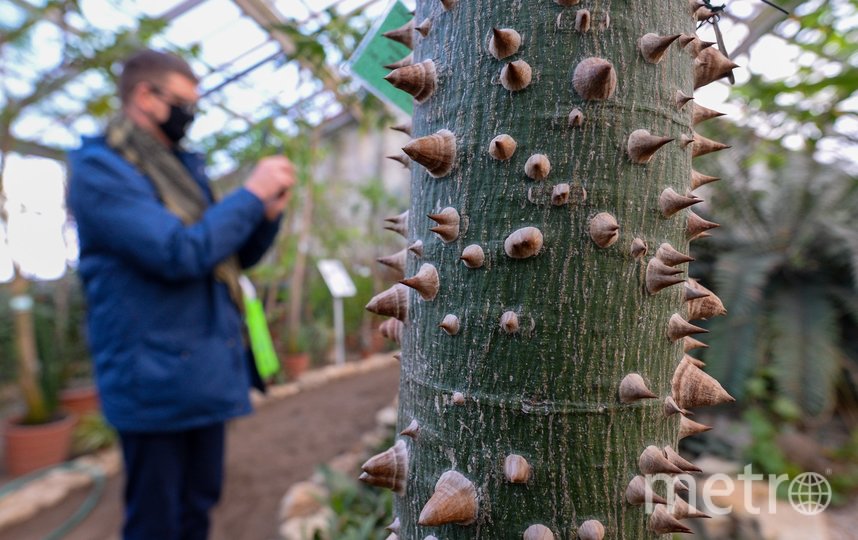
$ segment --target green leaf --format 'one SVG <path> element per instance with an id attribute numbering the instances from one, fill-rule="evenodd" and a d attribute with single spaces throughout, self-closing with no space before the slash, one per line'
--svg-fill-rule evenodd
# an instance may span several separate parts
<path id="1" fill-rule="evenodd" d="M 751 433 L 751 443 L 745 450 L 746 458 L 753 464 L 764 472 L 778 474 L 783 473 L 787 468 L 787 461 L 782 450 L 776 442 L 778 431 L 776 427 L 761 409 L 752 407 L 743 414 L 743 419 Z"/>
<path id="2" fill-rule="evenodd" d="M 729 314 L 728 318 L 714 320 L 711 325 L 708 343 L 710 348 L 706 350 L 705 359 L 707 364 L 706 371 L 715 378 L 739 401 L 744 397 L 747 381 L 758 365 L 757 345 L 760 334 L 760 320 L 762 313 L 759 304 L 752 304 L 751 311 L 742 316 Z"/>
<path id="3" fill-rule="evenodd" d="M 716 263 L 715 276 L 718 293 L 728 310 L 727 317 L 712 320 L 708 342 L 710 348 L 706 350 L 707 371 L 722 383 L 731 394 L 739 400 L 743 397 L 748 379 L 758 365 L 758 343 L 761 333 L 760 324 L 764 311 L 764 292 L 770 273 L 782 260 L 781 255 L 748 253 L 741 251 L 723 254 Z"/>
<path id="4" fill-rule="evenodd" d="M 772 411 L 775 413 L 781 418 L 787 421 L 796 421 L 801 419 L 802 412 L 796 404 L 791 400 L 782 396 L 780 396 L 773 400 L 771 407 Z"/>
<path id="5" fill-rule="evenodd" d="M 774 339 L 771 344 L 773 373 L 778 392 L 801 408 L 806 416 L 819 417 L 833 408 L 836 379 L 840 369 L 836 312 L 820 285 L 805 285 L 778 289 L 773 300 Z"/>
<path id="6" fill-rule="evenodd" d="M 829 231 L 837 238 L 841 241 L 840 247 L 848 252 L 850 260 L 853 279 L 853 288 L 858 288 L 858 231 L 846 224 L 834 222 L 829 222 Z"/>
<path id="7" fill-rule="evenodd" d="M 719 296 L 731 314 L 736 314 L 740 319 L 745 315 L 750 313 L 762 302 L 769 276 L 783 261 L 783 255 L 776 253 L 760 253 L 755 251 L 738 249 L 720 256 L 715 266 L 715 279 Z M 728 319 L 734 318 L 729 314 Z"/>

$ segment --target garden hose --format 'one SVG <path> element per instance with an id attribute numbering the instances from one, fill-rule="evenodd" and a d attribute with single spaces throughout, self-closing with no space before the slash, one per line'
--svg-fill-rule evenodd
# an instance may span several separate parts
<path id="1" fill-rule="evenodd" d="M 92 481 L 92 489 L 82 505 L 64 522 L 57 528 L 44 537 L 44 540 L 60 540 L 68 534 L 89 515 L 98 503 L 105 489 L 106 483 L 106 475 L 102 468 L 96 465 L 83 464 L 72 462 L 68 462 L 34 472 L 11 481 L 0 488 L 0 499 L 28 484 L 41 478 L 55 471 L 63 471 L 80 472 L 88 475 Z"/>

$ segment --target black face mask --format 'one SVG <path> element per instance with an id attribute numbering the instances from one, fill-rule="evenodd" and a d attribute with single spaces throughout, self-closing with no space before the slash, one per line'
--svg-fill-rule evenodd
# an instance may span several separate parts
<path id="1" fill-rule="evenodd" d="M 165 121 L 158 124 L 158 126 L 162 132 L 169 140 L 175 144 L 184 138 L 188 127 L 194 119 L 195 115 L 180 106 L 174 105 L 170 105 L 170 113 L 168 117 Z"/>

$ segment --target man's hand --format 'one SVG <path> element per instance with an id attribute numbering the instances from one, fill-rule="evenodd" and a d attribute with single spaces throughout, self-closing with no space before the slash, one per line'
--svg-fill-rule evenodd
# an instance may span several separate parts
<path id="1" fill-rule="evenodd" d="M 291 189 L 287 189 L 282 192 L 281 196 L 266 205 L 265 210 L 265 216 L 267 220 L 272 221 L 276 220 L 280 215 L 288 204 L 292 193 Z"/>
<path id="2" fill-rule="evenodd" d="M 267 219 L 273 220 L 282 212 L 289 200 L 291 188 L 295 184 L 294 167 L 286 157 L 280 156 L 273 156 L 261 159 L 246 181 L 244 187 L 259 198 L 265 205 L 265 214 Z"/>

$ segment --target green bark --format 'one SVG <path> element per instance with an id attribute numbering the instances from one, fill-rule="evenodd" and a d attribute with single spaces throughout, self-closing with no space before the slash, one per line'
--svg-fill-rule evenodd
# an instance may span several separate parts
<path id="1" fill-rule="evenodd" d="M 658 197 L 664 188 L 687 192 L 691 155 L 677 141 L 664 146 L 646 166 L 632 163 L 624 151 L 629 134 L 640 127 L 673 138 L 691 134 L 690 106 L 677 111 L 674 92 L 692 93 L 692 57 L 675 43 L 659 65 L 643 61 L 636 42 L 645 33 L 669 34 L 692 33 L 695 27 L 685 0 L 587 2 L 567 8 L 550 1 L 462 0 L 449 12 L 436 0 L 418 1 L 415 22 L 432 19 L 432 29 L 425 39 L 415 34 L 415 61 L 433 59 L 438 69 L 438 87 L 428 100 L 414 109 L 414 138 L 447 129 L 456 134 L 457 150 L 453 171 L 440 179 L 431 178 L 422 166 L 413 164 L 409 239 L 424 241 L 424 257 L 408 256 L 407 275 L 414 275 L 424 262 L 436 266 L 441 280 L 437 298 L 425 302 L 414 290 L 409 293 L 409 319 L 404 330 L 399 414 L 400 430 L 416 419 L 420 426 L 419 437 L 408 442 L 409 460 L 406 494 L 395 499 L 401 539 L 518 539 L 530 524 L 543 523 L 559 538 L 575 538 L 582 521 L 595 518 L 605 525 L 607 538 L 638 539 L 659 537 L 647 531 L 644 509 L 627 504 L 623 492 L 638 470 L 638 457 L 647 445 L 677 446 L 679 416 L 664 417 L 661 398 L 621 404 L 617 396 L 619 381 L 630 372 L 640 373 L 657 396 L 669 396 L 671 375 L 683 352 L 665 336 L 670 314 L 682 311 L 681 286 L 649 296 L 644 287 L 645 264 L 663 241 L 686 253 L 684 210 L 668 219 L 659 212 Z M 417 526 L 418 517 L 442 472 L 456 469 L 476 485 L 479 503 L 478 521 L 470 525 Z M 586 101 L 573 90 L 572 74 L 579 61 L 594 55 L 612 61 L 619 81 L 614 96 L 604 101 Z M 506 236 L 525 225 L 539 228 L 544 235 L 544 247 L 536 257 L 514 260 L 503 253 Z M 453 243 L 444 243 L 428 229 L 434 225 L 426 216 L 450 205 L 463 217 L 462 233 Z M 600 211 L 612 214 L 620 224 L 620 240 L 608 248 L 598 248 L 587 233 L 590 219 Z M 492 27 L 517 29 L 523 39 L 520 51 L 499 61 L 486 51 Z M 521 92 L 508 92 L 497 81 L 506 62 L 522 59 L 533 68 L 533 82 Z M 528 484 L 512 484 L 504 478 L 504 459 L 511 453 L 523 455 L 534 468 Z M 488 142 L 503 132 L 519 143 L 512 158 L 504 163 L 488 156 Z M 539 183 L 524 176 L 524 162 L 536 152 L 549 156 L 552 172 Z M 478 243 L 486 253 L 485 267 L 469 270 L 459 259 L 464 246 Z M 560 182 L 573 185 L 571 204 L 556 207 L 547 202 L 552 186 Z M 506 310 L 517 311 L 524 328 L 517 334 L 504 334 L 498 323 Z M 461 332 L 451 337 L 437 327 L 446 314 L 455 314 L 461 320 Z M 574 30 L 577 9 L 592 11 L 592 29 L 585 33 Z M 650 254 L 636 261 L 628 250 L 634 238 L 646 240 Z M 567 116 L 577 106 L 585 115 L 582 127 L 568 127 Z M 463 392 L 465 404 L 453 404 L 452 393 Z M 599 28 L 609 13 L 608 29 Z M 582 202 L 576 188 L 587 190 Z"/>

